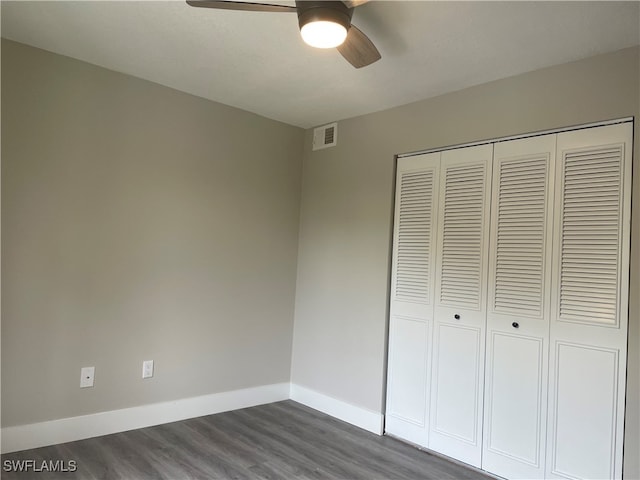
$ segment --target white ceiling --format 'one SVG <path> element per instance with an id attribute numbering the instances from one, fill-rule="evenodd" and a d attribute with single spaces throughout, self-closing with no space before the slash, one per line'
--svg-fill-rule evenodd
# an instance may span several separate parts
<path id="1" fill-rule="evenodd" d="M 296 14 L 230 11 L 193 8 L 181 1 L 3 1 L 1 36 L 105 67 L 305 128 L 397 106 L 508 76 L 640 44 L 640 1 L 614 2 L 476 2 L 374 1 L 356 8 L 352 21 L 372 39 L 382 54 L 381 61 L 357 71 L 334 50 L 319 50 L 306 46 L 299 36 Z M 268 3 L 294 4 L 272 0 Z"/>

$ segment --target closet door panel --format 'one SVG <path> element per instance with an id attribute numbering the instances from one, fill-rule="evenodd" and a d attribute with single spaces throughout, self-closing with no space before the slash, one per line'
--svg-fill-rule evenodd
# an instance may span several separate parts
<path id="1" fill-rule="evenodd" d="M 556 190 L 556 212 L 554 220 L 554 264 L 552 293 L 549 417 L 547 476 L 551 478 L 621 478 L 624 416 L 628 306 L 628 290 L 630 225 L 631 151 L 632 124 L 621 124 L 559 134 L 557 149 L 557 176 L 561 184 Z"/>
<path id="2" fill-rule="evenodd" d="M 390 390 L 388 415 L 421 427 L 426 426 L 426 405 L 428 352 L 427 346 L 430 339 L 429 331 L 430 323 L 417 319 L 394 316 L 394 322 L 393 337 L 390 346 L 392 369 L 393 376 L 392 381 L 393 388 Z"/>
<path id="3" fill-rule="evenodd" d="M 522 468 L 519 464 L 523 463 L 527 466 L 539 467 L 541 463 L 541 437 L 540 432 L 544 418 L 543 400 L 540 395 L 544 385 L 543 380 L 544 352 L 542 339 L 494 331 L 491 335 L 491 350 L 490 359 L 491 371 L 487 399 L 487 422 L 485 426 L 485 446 L 487 451 L 483 463 L 483 468 L 497 474 L 503 474 L 509 478 L 529 476 L 518 471 Z M 500 456 L 490 462 L 486 456 Z M 518 463 L 518 469 L 509 463 Z"/>
<path id="4" fill-rule="evenodd" d="M 437 351 L 437 381 L 434 385 L 433 393 L 435 398 L 433 430 L 439 434 L 456 439 L 468 444 L 475 444 L 478 437 L 478 398 L 475 394 L 479 387 L 480 382 L 478 365 L 482 349 L 480 344 L 481 330 L 473 327 L 454 325 L 438 322 L 436 337 Z M 459 394 L 463 391 L 472 393 L 468 395 Z"/>
<path id="5" fill-rule="evenodd" d="M 431 353 L 433 324 L 434 270 L 435 242 L 440 153 L 435 153 L 399 159 L 397 172 L 391 298 L 389 342 L 387 402 L 385 429 L 387 433 L 423 446 L 428 446 L 429 398 L 428 394 L 431 375 Z"/>
<path id="6" fill-rule="evenodd" d="M 497 143 L 494 152 L 488 313 L 487 318 L 487 347 L 483 453 L 483 469 L 507 478 L 542 478 L 544 474 L 549 327 L 553 194 L 555 166 L 556 134 Z"/>
<path id="7" fill-rule="evenodd" d="M 486 287 L 491 173 L 493 144 L 446 151 L 442 153 L 438 218 L 436 285 L 434 317 L 435 331 L 433 370 L 431 386 L 431 422 L 429 448 L 475 466 L 480 466 L 481 458 L 482 415 L 486 308 Z"/>
<path id="8" fill-rule="evenodd" d="M 585 345 L 557 342 L 555 351 L 556 365 L 556 382 L 554 438 L 554 474 L 569 478 L 598 479 L 613 478 L 615 470 L 615 421 L 617 414 L 617 384 L 611 380 L 617 378 L 619 350 L 592 347 Z"/>

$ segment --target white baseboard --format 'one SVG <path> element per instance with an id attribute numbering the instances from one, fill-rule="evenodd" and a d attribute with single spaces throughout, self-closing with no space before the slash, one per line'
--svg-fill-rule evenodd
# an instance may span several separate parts
<path id="1" fill-rule="evenodd" d="M 62 419 L 26 425 L 2 428 L 1 432 L 2 440 L 1 445 L 2 453 L 6 453 L 73 441 L 135 429 L 238 409 L 290 399 L 290 383 L 281 383 L 165 402 Z"/>
<path id="2" fill-rule="evenodd" d="M 381 413 L 362 408 L 295 384 L 281 383 L 146 405 L 25 425 L 1 428 L 1 453 L 7 453 L 74 441 L 208 415 L 290 399 L 381 436 L 383 432 L 383 417 Z"/>
<path id="3" fill-rule="evenodd" d="M 383 435 L 383 416 L 381 413 L 362 408 L 315 391 L 295 384 L 291 384 L 291 389 L 290 398 L 295 401 L 317 410 L 378 435 Z"/>

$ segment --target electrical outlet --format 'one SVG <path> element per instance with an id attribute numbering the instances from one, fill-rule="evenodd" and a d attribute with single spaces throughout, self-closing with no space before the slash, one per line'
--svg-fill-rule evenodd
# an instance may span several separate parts
<path id="1" fill-rule="evenodd" d="M 94 385 L 95 367 L 81 367 L 80 389 L 81 388 L 93 387 Z"/>
<path id="2" fill-rule="evenodd" d="M 142 374 L 142 379 L 154 377 L 153 376 L 154 363 L 153 360 L 146 360 L 148 361 L 143 361 Z"/>

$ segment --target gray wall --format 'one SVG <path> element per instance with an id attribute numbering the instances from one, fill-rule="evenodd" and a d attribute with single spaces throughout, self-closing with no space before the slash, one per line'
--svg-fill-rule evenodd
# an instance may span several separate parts
<path id="1" fill-rule="evenodd" d="M 303 130 L 71 59 L 2 40 L 2 426 L 12 426 L 180 398 L 289 381 L 293 323 Z M 79 389 L 80 367 L 96 366 L 96 383 L 94 389 Z M 155 377 L 150 380 L 141 380 L 141 361 L 155 360 Z"/>
<path id="2" fill-rule="evenodd" d="M 394 154 L 444 146 L 640 114 L 640 49 L 633 48 L 498 81 L 386 111 L 339 122 L 338 147 L 311 152 L 311 131 L 307 132 L 304 158 L 292 375 L 292 382 L 358 406 L 379 412 L 384 409 L 386 335 L 394 173 Z M 632 263 L 625 470 L 626 478 L 640 478 L 639 412 L 640 408 L 640 196 L 640 142 L 636 125 L 634 171 Z"/>

